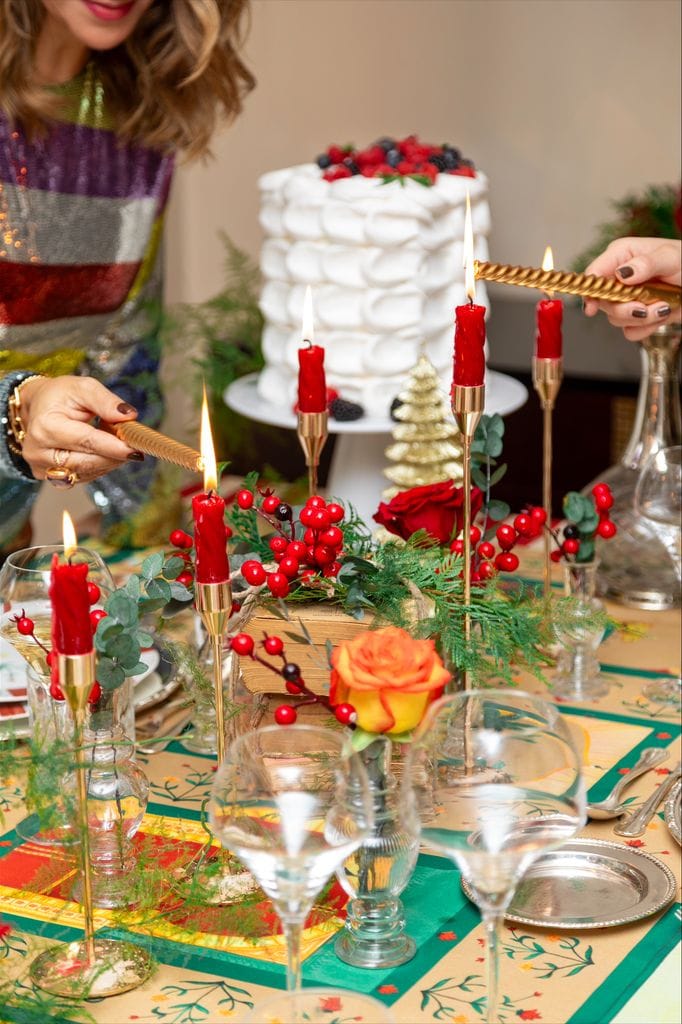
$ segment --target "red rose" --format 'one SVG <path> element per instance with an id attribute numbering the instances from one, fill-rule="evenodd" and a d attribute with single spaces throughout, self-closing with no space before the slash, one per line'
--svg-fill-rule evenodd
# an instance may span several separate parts
<path id="1" fill-rule="evenodd" d="M 382 502 L 373 518 L 390 532 L 406 540 L 422 528 L 441 544 L 446 545 L 462 530 L 463 510 L 463 488 L 454 486 L 452 479 L 434 484 L 414 488 L 399 493 L 387 503 Z M 472 521 L 482 506 L 483 496 L 481 491 L 474 487 L 471 492 L 471 507 Z"/>

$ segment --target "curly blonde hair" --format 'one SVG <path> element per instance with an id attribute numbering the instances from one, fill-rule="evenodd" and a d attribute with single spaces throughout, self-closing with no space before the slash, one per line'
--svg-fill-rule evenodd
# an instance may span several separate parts
<path id="1" fill-rule="evenodd" d="M 237 52 L 243 38 L 242 21 L 250 0 L 155 0 L 140 20 L 131 36 L 117 48 L 93 54 L 111 118 L 121 136 L 156 148 L 183 151 L 188 158 L 207 154 L 210 140 L 219 122 L 232 120 L 241 110 L 244 96 L 255 86 L 255 80 Z M 0 109 L 13 121 L 20 121 L 28 133 L 35 136 L 58 110 L 58 98 L 35 83 L 33 62 L 34 52 L 45 10 L 41 0 L 0 0 Z"/>

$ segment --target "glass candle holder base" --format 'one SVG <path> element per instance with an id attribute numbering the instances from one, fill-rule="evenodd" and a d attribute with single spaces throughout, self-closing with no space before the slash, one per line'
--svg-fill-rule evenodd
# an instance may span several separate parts
<path id="1" fill-rule="evenodd" d="M 386 968 L 398 966 L 411 960 L 416 952 L 416 942 L 404 933 L 405 922 L 401 900 L 397 899 L 381 903 L 359 900 L 351 900 L 347 908 L 348 914 L 345 927 L 336 940 L 334 950 L 339 959 L 350 965 L 365 968 Z"/>
<path id="2" fill-rule="evenodd" d="M 599 662 L 590 652 L 574 650 L 561 656 L 558 663 L 558 669 L 552 681 L 552 695 L 558 699 L 574 702 L 595 700 L 604 696 L 609 692 L 610 687 L 605 677 L 601 674 Z"/>
<path id="3" fill-rule="evenodd" d="M 98 999 L 121 994 L 142 985 L 152 972 L 153 962 L 148 952 L 133 943 L 109 939 L 98 939 L 94 941 L 95 959 L 89 960 L 85 940 L 48 948 L 32 962 L 29 973 L 32 981 L 38 988 L 60 997 L 83 999 Z"/>

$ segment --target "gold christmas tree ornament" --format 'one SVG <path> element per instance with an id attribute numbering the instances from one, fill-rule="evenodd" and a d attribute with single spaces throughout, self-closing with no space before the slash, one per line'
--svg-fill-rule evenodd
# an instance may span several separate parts
<path id="1" fill-rule="evenodd" d="M 393 464 L 384 469 L 384 475 L 394 484 L 383 492 L 384 499 L 388 500 L 399 492 L 413 487 L 422 486 L 450 479 L 460 482 L 462 475 L 462 447 L 457 426 L 454 421 L 448 404 L 441 390 L 440 380 L 434 367 L 425 356 L 421 356 L 398 397 L 401 404 L 393 414 L 397 422 L 392 431 L 394 442 L 385 451 L 386 458 Z"/>

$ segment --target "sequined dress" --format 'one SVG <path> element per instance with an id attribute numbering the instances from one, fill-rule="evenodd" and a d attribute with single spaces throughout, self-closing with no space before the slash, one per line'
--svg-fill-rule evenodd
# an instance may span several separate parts
<path id="1" fill-rule="evenodd" d="M 81 75 L 56 90 L 63 98 L 58 120 L 51 122 L 47 134 L 29 142 L 19 127 L 12 126 L 0 111 L 0 379 L 12 370 L 27 369 L 51 375 L 78 372 L 92 375 L 139 410 L 140 420 L 158 427 L 163 410 L 158 378 L 161 287 L 161 231 L 173 170 L 173 156 L 141 145 L 121 142 L 107 116 L 105 98 L 91 63 Z M 154 461 L 130 464 L 88 485 L 107 527 L 140 519 L 142 505 L 153 490 Z M 0 549 L 22 530 L 39 487 L 35 482 L 9 477 L 0 467 Z M 135 543 L 134 530 L 119 526 L 117 536 L 124 543 Z"/>

